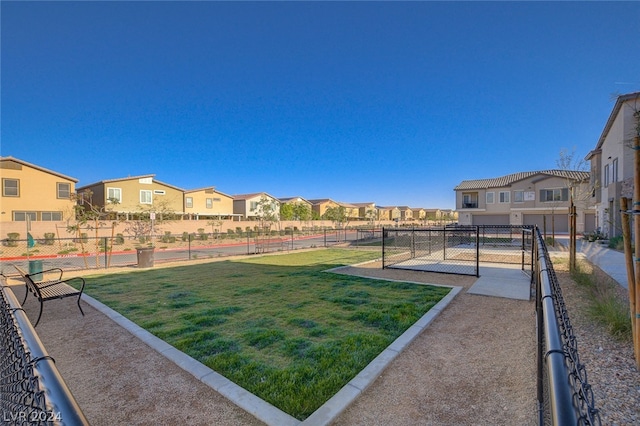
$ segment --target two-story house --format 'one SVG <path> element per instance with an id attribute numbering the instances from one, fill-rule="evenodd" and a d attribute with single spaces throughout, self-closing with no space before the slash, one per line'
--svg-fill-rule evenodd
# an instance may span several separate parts
<path id="1" fill-rule="evenodd" d="M 184 191 L 184 212 L 187 218 L 193 220 L 218 219 L 230 219 L 234 217 L 233 206 L 233 197 L 217 190 L 213 187 L 202 188 L 189 190 Z"/>
<path id="2" fill-rule="evenodd" d="M 75 202 L 72 197 L 75 191 L 75 186 L 78 180 L 55 171 L 50 170 L 13 157 L 0 157 L 0 174 L 2 185 L 2 193 L 0 209 L 0 222 L 41 221 L 62 221 L 74 217 L 74 210 Z"/>
<path id="3" fill-rule="evenodd" d="M 104 180 L 77 188 L 79 205 L 90 204 L 95 208 L 110 212 L 115 216 L 128 220 L 135 219 L 140 213 L 152 213 L 182 216 L 184 212 L 184 190 L 156 180 L 153 174 L 139 176 Z"/>
<path id="4" fill-rule="evenodd" d="M 463 181 L 455 187 L 456 199 L 456 211 L 460 225 L 534 225 L 558 232 L 569 232 L 569 208 L 572 196 L 577 212 L 576 228 L 578 233 L 594 231 L 595 227 L 594 209 L 589 200 L 591 193 L 589 182 L 590 172 L 562 170 L 548 170 L 517 173 L 496 178 Z"/>
<path id="5" fill-rule="evenodd" d="M 278 199 L 264 192 L 259 193 L 243 194 L 233 195 L 233 214 L 247 220 L 259 220 L 265 215 L 279 217 L 280 203 Z"/>
<path id="6" fill-rule="evenodd" d="M 633 198 L 634 162 L 634 153 L 633 146 L 634 140 L 640 136 L 640 92 L 633 92 L 618 97 L 595 147 L 586 157 L 591 166 L 591 183 L 594 189 L 593 196 L 593 202 L 596 207 L 596 225 L 602 232 L 610 237 L 621 236 L 620 197 Z"/>

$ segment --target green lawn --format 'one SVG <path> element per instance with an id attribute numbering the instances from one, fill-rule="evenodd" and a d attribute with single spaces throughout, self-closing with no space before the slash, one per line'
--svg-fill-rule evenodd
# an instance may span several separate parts
<path id="1" fill-rule="evenodd" d="M 396 338 L 448 293 L 448 288 L 361 278 L 324 272 L 329 268 L 366 261 L 378 257 L 379 253 L 338 249 L 331 249 L 202 264 L 89 277 L 86 292 L 170 344 L 205 364 L 254 394 L 302 421 L 340 389 Z"/>

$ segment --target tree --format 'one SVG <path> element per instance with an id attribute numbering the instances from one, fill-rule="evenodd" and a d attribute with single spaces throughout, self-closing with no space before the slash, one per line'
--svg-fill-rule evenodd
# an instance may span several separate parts
<path id="1" fill-rule="evenodd" d="M 289 221 L 294 219 L 294 208 L 293 204 L 289 203 L 283 203 L 280 207 L 280 216 L 281 220 Z"/>
<path id="2" fill-rule="evenodd" d="M 271 226 L 275 223 L 279 223 L 279 203 L 275 200 L 271 198 L 267 197 L 263 195 L 257 203 L 256 210 L 256 217 L 258 218 L 261 228 L 268 232 L 270 231 Z"/>
<path id="3" fill-rule="evenodd" d="M 571 272 L 574 272 L 576 268 L 576 236 L 577 232 L 576 225 L 576 217 L 577 215 L 576 204 L 580 205 L 584 209 L 587 207 L 593 191 L 595 189 L 593 183 L 586 184 L 585 181 L 580 179 L 579 175 L 568 173 L 566 175 L 566 184 L 569 194 L 569 255 L 570 259 L 569 263 Z M 560 169 L 566 172 L 581 172 L 586 173 L 589 168 L 585 160 L 576 156 L 574 149 L 570 154 L 564 147 L 560 152 L 559 158 L 556 163 Z M 553 220 L 553 209 L 552 211 L 552 222 Z"/>
<path id="4" fill-rule="evenodd" d="M 137 211 L 131 215 L 137 219 L 125 222 L 127 225 L 124 232 L 132 236 L 141 242 L 147 242 L 151 239 L 152 235 L 160 231 L 162 223 L 166 223 L 175 219 L 176 215 L 172 209 L 170 200 L 163 199 L 155 201 L 150 205 L 137 205 Z"/>
<path id="5" fill-rule="evenodd" d="M 98 233 L 100 228 L 107 224 L 108 219 L 116 217 L 115 216 L 112 208 L 118 204 L 118 199 L 112 198 L 108 199 L 107 205 L 102 205 L 93 201 L 93 192 L 88 190 L 72 195 L 72 199 L 76 201 L 74 208 L 74 223 L 68 223 L 67 227 L 67 231 L 71 233 L 75 233 L 78 240 L 80 242 L 82 251 L 84 252 L 84 239 L 81 233 L 82 228 L 95 231 L 94 246 L 95 244 L 95 255 L 96 267 L 99 266 L 100 240 Z M 112 230 L 110 247 L 113 247 L 113 230 L 117 221 L 113 220 L 111 224 L 111 230 Z M 86 258 L 83 256 L 86 268 L 88 266 Z M 105 247 L 105 251 L 109 248 Z"/>
<path id="6" fill-rule="evenodd" d="M 311 207 L 307 203 L 298 202 L 293 205 L 294 219 L 301 221 L 299 222 L 309 221 L 312 217 Z"/>

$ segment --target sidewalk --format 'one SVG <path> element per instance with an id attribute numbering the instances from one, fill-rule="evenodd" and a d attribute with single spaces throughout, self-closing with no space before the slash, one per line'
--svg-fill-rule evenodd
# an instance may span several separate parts
<path id="1" fill-rule="evenodd" d="M 592 263 L 597 266 L 622 286 L 628 289 L 627 273 L 624 254 L 615 250 L 610 249 L 604 245 L 597 242 L 590 242 L 578 239 L 576 247 L 577 254 L 581 254 Z"/>

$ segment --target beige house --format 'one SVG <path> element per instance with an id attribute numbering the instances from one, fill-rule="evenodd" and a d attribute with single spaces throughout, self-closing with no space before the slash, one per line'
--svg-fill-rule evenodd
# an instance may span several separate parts
<path id="1" fill-rule="evenodd" d="M 620 198 L 633 198 L 634 165 L 633 161 L 634 155 L 633 147 L 634 139 L 639 137 L 638 124 L 640 117 L 636 115 L 640 109 L 640 91 L 619 96 L 616 102 L 594 149 L 586 156 L 586 160 L 590 162 L 591 170 L 591 184 L 594 189 L 592 201 L 596 209 L 595 227 L 600 228 L 601 232 L 611 237 L 621 235 Z"/>
<path id="2" fill-rule="evenodd" d="M 195 220 L 216 219 L 231 219 L 234 217 L 233 208 L 233 197 L 216 190 L 213 186 L 204 188 L 189 190 L 184 191 L 184 212 L 187 219 Z"/>
<path id="3" fill-rule="evenodd" d="M 310 199 L 309 201 L 312 205 L 312 211 L 316 213 L 317 217 L 323 217 L 326 212 L 328 208 L 336 208 L 340 206 L 340 203 L 337 202 L 330 199 Z"/>
<path id="4" fill-rule="evenodd" d="M 396 206 L 388 206 L 382 207 L 383 206 L 379 207 L 380 211 L 380 215 L 381 219 L 385 220 L 396 221 L 396 222 L 400 220 L 401 214 L 400 208 Z"/>
<path id="5" fill-rule="evenodd" d="M 0 175 L 2 182 L 2 190 L 0 222 L 18 222 L 30 220 L 34 222 L 39 221 L 62 221 L 73 217 L 75 203 L 72 198 L 78 180 L 62 174 L 27 162 L 13 157 L 0 157 Z"/>
<path id="6" fill-rule="evenodd" d="M 243 194 L 233 195 L 233 214 L 247 220 L 252 220 L 259 219 L 263 213 L 261 206 L 264 202 L 270 203 L 272 211 L 275 212 L 276 216 L 279 216 L 280 202 L 274 197 L 264 192 L 259 193 Z"/>
<path id="7" fill-rule="evenodd" d="M 413 211 L 410 207 L 406 206 L 399 206 L 398 208 L 400 212 L 400 220 L 403 221 L 412 221 L 413 219 Z"/>
<path id="8" fill-rule="evenodd" d="M 549 232 L 552 228 L 552 221 L 555 232 L 568 232 L 569 228 L 568 216 L 569 212 L 571 190 L 573 190 L 577 214 L 576 226 L 579 233 L 592 231 L 595 225 L 593 208 L 580 201 L 591 195 L 588 172 L 559 170 L 547 170 L 517 173 L 497 178 L 464 181 L 455 187 L 458 219 L 460 225 L 538 225 L 541 229 L 545 226 Z"/>
<path id="9" fill-rule="evenodd" d="M 102 208 L 106 211 L 111 211 L 119 217 L 127 219 L 134 219 L 139 213 L 154 212 L 158 214 L 169 214 L 182 216 L 184 212 L 184 190 L 168 184 L 155 180 L 154 174 L 99 181 L 95 183 L 78 188 L 78 203 L 82 205 L 89 203 L 95 207 Z"/>
<path id="10" fill-rule="evenodd" d="M 369 202 L 367 203 L 351 203 L 352 206 L 357 209 L 357 218 L 364 221 L 373 220 L 378 220 L 380 216 L 379 210 L 373 202 Z"/>

